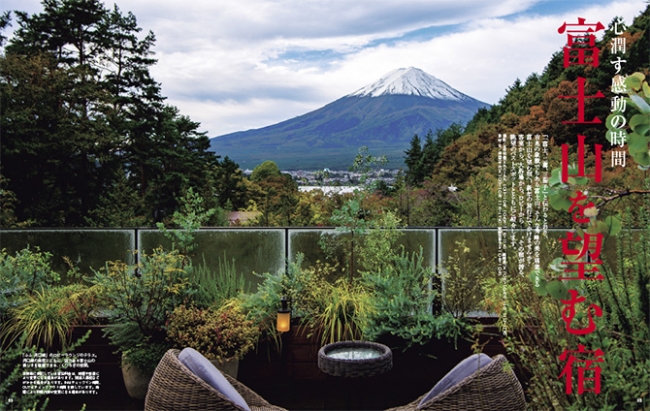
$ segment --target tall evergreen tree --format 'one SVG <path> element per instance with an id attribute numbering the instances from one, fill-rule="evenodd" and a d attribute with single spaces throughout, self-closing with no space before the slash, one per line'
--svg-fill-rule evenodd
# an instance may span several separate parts
<path id="1" fill-rule="evenodd" d="M 0 14 L 0 47 L 4 46 L 4 44 L 7 39 L 7 38 L 3 33 L 4 30 L 10 25 L 11 17 L 11 12 L 9 11 L 5 11 L 4 13 Z"/>
<path id="2" fill-rule="evenodd" d="M 453 123 L 446 129 L 436 129 L 435 137 L 430 129 L 425 137 L 424 145 L 422 147 L 420 138 L 417 134 L 412 138 L 410 148 L 405 151 L 405 162 L 407 169 L 405 178 L 408 185 L 415 187 L 420 187 L 426 178 L 430 178 L 436 165 L 440 159 L 443 151 L 446 147 L 462 136 L 463 132 L 463 128 L 461 124 L 457 123 Z"/>
<path id="3" fill-rule="evenodd" d="M 405 151 L 405 162 L 407 169 L 405 178 L 408 185 L 413 186 L 419 185 L 423 181 L 422 160 L 422 150 L 421 141 L 418 135 L 416 133 L 411 140 L 409 149 Z"/>
<path id="4" fill-rule="evenodd" d="M 429 130 L 426 135 L 422 151 L 421 164 L 422 181 L 428 177 L 430 177 L 437 159 L 437 154 L 439 143 L 433 139 L 433 134 L 431 130 Z"/>
<path id="5" fill-rule="evenodd" d="M 151 76 L 149 70 L 156 60 L 152 58 L 155 38 L 151 32 L 141 37 L 134 14 L 124 14 L 116 7 L 109 10 L 98 0 L 43 0 L 43 12 L 31 15 L 16 11 L 18 27 L 0 59 L 0 89 L 2 109 L 0 121 L 3 130 L 1 171 L 7 189 L 16 194 L 16 218 L 21 221 L 31 220 L 42 226 L 85 226 L 94 210 L 105 208 L 105 199 L 111 197 L 110 192 L 126 185 L 139 196 L 149 222 L 171 215 L 183 190 L 190 186 L 202 185 L 211 169 L 218 164 L 216 155 L 210 152 L 208 138 L 198 131 L 199 124 L 181 115 L 176 108 L 165 105 L 160 86 Z M 6 27 L 9 15 L 4 14 L 0 23 Z"/>
<path id="6" fill-rule="evenodd" d="M 445 129 L 436 129 L 436 138 L 434 142 L 427 151 L 425 150 L 426 162 L 427 166 L 426 175 L 431 176 L 435 166 L 440 160 L 443 152 L 445 148 L 460 138 L 464 132 L 463 126 L 459 123 L 453 123 Z"/>
<path id="7" fill-rule="evenodd" d="M 238 164 L 226 156 L 215 169 L 215 188 L 219 206 L 225 209 L 238 209 L 246 207 L 245 188 L 243 174 Z"/>

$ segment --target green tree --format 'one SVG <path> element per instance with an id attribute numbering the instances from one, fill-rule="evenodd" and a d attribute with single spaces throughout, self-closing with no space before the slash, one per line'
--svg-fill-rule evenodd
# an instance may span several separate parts
<path id="1" fill-rule="evenodd" d="M 0 46 L 1 48 L 4 44 L 7 38 L 2 32 L 10 25 L 11 16 L 11 12 L 9 11 L 5 11 L 4 13 L 0 14 Z"/>
<path id="2" fill-rule="evenodd" d="M 421 187 L 426 178 L 430 178 L 434 171 L 436 165 L 441 159 L 444 149 L 462 136 L 463 132 L 463 126 L 459 123 L 452 123 L 447 129 L 437 129 L 435 133 L 435 139 L 431 129 L 426 134 L 423 146 L 419 137 L 416 133 L 412 139 L 410 148 L 405 151 L 405 164 L 407 165 L 406 180 L 407 184 L 413 187 Z"/>
<path id="3" fill-rule="evenodd" d="M 409 149 L 405 151 L 405 163 L 407 167 L 406 176 L 406 181 L 409 186 L 418 186 L 424 180 L 424 173 L 422 169 L 422 150 L 421 141 L 418 135 L 416 133 L 411 140 Z"/>
<path id="4" fill-rule="evenodd" d="M 175 212 L 172 218 L 172 222 L 176 229 L 168 230 L 163 223 L 157 223 L 158 229 L 172 242 L 171 251 L 179 250 L 182 255 L 189 256 L 197 246 L 195 242 L 195 234 L 197 230 L 209 220 L 211 216 L 217 212 L 217 209 L 209 209 L 204 206 L 204 199 L 190 187 L 180 200 L 181 205 L 180 210 Z"/>
<path id="5" fill-rule="evenodd" d="M 121 169 L 117 174 L 113 184 L 107 191 L 101 195 L 96 208 L 92 210 L 86 218 L 87 224 L 93 227 L 140 227 L 146 225 L 147 219 L 145 216 L 145 205 L 143 200 L 133 188 L 129 184 L 124 172 Z"/>
<path id="6" fill-rule="evenodd" d="M 116 187 L 128 187 L 139 196 L 144 209 L 141 213 L 149 223 L 170 217 L 178 205 L 177 199 L 187 187 L 203 187 L 218 159 L 209 150 L 209 139 L 198 131 L 199 124 L 180 114 L 176 108 L 164 104 L 160 86 L 151 76 L 149 70 L 156 62 L 152 57 L 155 40 L 153 33 L 141 35 L 134 14 L 123 13 L 116 7 L 109 10 L 99 0 L 43 0 L 43 12 L 31 15 L 16 11 L 18 27 L 0 59 L 0 94 L 2 111 L 0 121 L 3 132 L 1 173 L 6 177 L 3 188 L 15 194 L 17 203 L 15 218 L 19 221 L 30 221 L 43 226 L 80 226 L 99 223 L 98 217 L 106 208 L 105 201 Z M 8 24 L 9 15 L 5 13 L 0 20 L 0 28 Z"/>
<path id="7" fill-rule="evenodd" d="M 384 165 L 388 161 L 385 156 L 374 156 L 369 153 L 368 146 L 360 147 L 359 152 L 349 170 L 360 174 L 361 189 L 356 189 L 352 195 L 336 209 L 332 211 L 332 215 L 329 220 L 336 227 L 336 231 L 344 235 L 333 237 L 325 235 L 321 235 L 320 246 L 331 258 L 341 245 L 346 255 L 346 261 L 349 283 L 352 284 L 353 278 L 358 269 L 356 262 L 363 239 L 372 225 L 373 213 L 363 207 L 372 194 L 377 191 L 377 183 L 370 180 L 369 175 L 372 169 Z M 380 216 L 375 213 L 375 217 Z"/>
<path id="8" fill-rule="evenodd" d="M 199 124 L 180 114 L 177 108 L 170 106 L 165 106 L 158 114 L 158 122 L 155 131 L 148 140 L 148 146 L 138 159 L 143 162 L 140 168 L 143 172 L 141 181 L 144 181 L 144 186 L 136 185 L 145 196 L 145 201 L 153 212 L 153 221 L 159 222 L 171 216 L 180 204 L 178 200 L 188 188 L 193 187 L 200 188 L 209 177 L 210 170 L 218 164 L 218 158 L 209 149 L 209 140 L 205 134 L 197 131 Z"/>
<path id="9" fill-rule="evenodd" d="M 238 164 L 226 156 L 214 170 L 215 188 L 219 206 L 225 209 L 232 210 L 238 210 L 246 207 L 246 189 L 243 174 Z"/>
<path id="10" fill-rule="evenodd" d="M 276 163 L 270 160 L 266 160 L 261 164 L 255 167 L 250 177 L 251 181 L 258 182 L 266 179 L 269 177 L 274 177 L 281 176 L 282 174 Z"/>
<path id="11" fill-rule="evenodd" d="M 423 148 L 422 150 L 421 163 L 422 181 L 427 178 L 430 177 L 433 171 L 435 164 L 437 160 L 438 142 L 433 140 L 433 135 L 430 129 L 425 137 Z"/>
<path id="12" fill-rule="evenodd" d="M 436 165 L 441 159 L 444 149 L 456 141 L 463 135 L 464 129 L 460 123 L 453 123 L 445 129 L 436 129 L 436 138 L 433 140 L 430 133 L 428 133 L 423 154 L 425 158 L 424 162 L 426 165 L 426 176 L 430 177 Z"/>
<path id="13" fill-rule="evenodd" d="M 454 214 L 455 223 L 460 226 L 489 227 L 493 227 L 498 225 L 498 203 L 494 200 L 497 196 L 497 188 L 498 182 L 496 178 L 486 171 L 472 176 L 468 180 L 465 188 L 455 195 L 456 205 L 458 211 Z"/>
<path id="14" fill-rule="evenodd" d="M 3 131 L 2 146 L 2 173 L 8 180 L 7 189 L 15 193 L 21 206 L 15 212 L 19 221 L 34 220 L 37 225 L 81 225 L 83 216 L 94 207 L 94 199 L 99 197 L 108 177 L 109 166 L 103 154 L 111 142 L 113 136 L 105 130 L 102 124 L 82 117 L 73 103 L 77 98 L 72 92 L 74 81 L 65 70 L 61 69 L 51 55 L 42 53 L 33 55 L 17 55 L 9 54 L 0 58 L 0 95 L 3 110 L 0 122 Z"/>
<path id="15" fill-rule="evenodd" d="M 295 213 L 300 201 L 299 197 L 298 186 L 289 174 L 282 174 L 280 175 L 269 175 L 264 179 L 257 183 L 261 190 L 260 195 L 256 200 L 258 209 L 261 213 L 258 219 L 258 224 L 264 226 L 292 226 L 295 222 Z"/>

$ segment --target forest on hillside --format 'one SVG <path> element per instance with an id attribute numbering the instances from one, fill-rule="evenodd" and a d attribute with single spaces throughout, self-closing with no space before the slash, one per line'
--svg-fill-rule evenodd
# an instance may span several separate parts
<path id="1" fill-rule="evenodd" d="M 496 226 L 498 207 L 496 200 L 498 135 L 503 134 L 547 134 L 550 138 L 549 158 L 554 169 L 560 165 L 562 143 L 574 143 L 578 134 L 586 136 L 586 145 L 603 144 L 603 180 L 590 189 L 605 199 L 628 190 L 602 206 L 603 216 L 631 213 L 631 222 L 643 199 L 647 160 L 638 152 L 644 141 L 636 140 L 625 166 L 610 167 L 612 144 L 605 139 L 607 127 L 603 124 L 585 126 L 561 123 L 576 109 L 576 101 L 557 97 L 577 95 L 580 77 L 588 79 L 583 92 L 588 95 L 601 91 L 605 99 L 586 99 L 584 118 L 610 117 L 611 86 L 616 71 L 610 46 L 617 17 L 606 25 L 604 39 L 598 41 L 600 66 L 578 65 L 564 67 L 561 45 L 540 74 L 534 73 L 524 80 L 516 79 L 497 105 L 479 111 L 470 122 L 432 131 L 425 136 L 415 136 L 404 155 L 407 168 L 395 184 L 366 184 L 362 193 L 328 196 L 319 191 L 300 192 L 295 181 L 272 162 L 261 163 L 248 178 L 233 160 L 209 151 L 209 140 L 194 121 L 166 102 L 159 84 L 150 74 L 154 59 L 155 34 L 142 33 L 135 16 L 116 7 L 108 9 L 98 0 L 44 0 L 41 14 L 5 13 L 0 20 L 0 28 L 18 27 L 12 40 L 1 36 L 0 75 L 1 116 L 0 227 L 120 227 L 174 225 L 174 213 L 180 210 L 188 196 L 199 196 L 203 208 L 211 210 L 203 223 L 208 226 L 226 225 L 228 211 L 252 211 L 256 217 L 245 224 L 260 226 L 327 226 L 336 224 L 336 216 L 351 198 L 360 203 L 355 218 L 378 222 L 385 211 L 393 212 L 403 226 Z M 618 54 L 625 62 L 625 74 L 650 75 L 649 37 L 650 11 L 648 7 L 618 36 L 625 39 L 626 51 Z M 351 169 L 363 173 L 382 165 L 382 155 L 361 150 Z M 550 209 L 548 226 L 571 227 L 571 215 L 562 207 Z"/>

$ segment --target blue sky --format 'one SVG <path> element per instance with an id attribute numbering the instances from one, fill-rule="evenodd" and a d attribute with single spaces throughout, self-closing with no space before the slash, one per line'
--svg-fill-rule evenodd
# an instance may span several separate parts
<path id="1" fill-rule="evenodd" d="M 516 78 L 524 79 L 534 72 L 540 73 L 554 52 L 560 50 L 567 38 L 556 31 L 563 22 L 572 22 L 581 17 L 607 25 L 614 16 L 622 16 L 628 23 L 648 5 L 643 0 L 316 0 L 119 0 L 105 2 L 111 7 L 115 2 L 121 10 L 133 12 L 144 31 L 152 30 L 157 38 L 155 49 L 158 63 L 152 70 L 155 79 L 161 83 L 169 103 L 178 106 L 182 113 L 199 122 L 210 137 L 270 125 L 314 110 L 377 80 L 386 73 L 401 67 L 417 67 L 439 78 L 460 91 L 489 104 L 496 104 Z M 40 2 L 35 0 L 3 0 L 0 7 L 4 10 L 22 10 L 32 13 L 41 11 Z"/>

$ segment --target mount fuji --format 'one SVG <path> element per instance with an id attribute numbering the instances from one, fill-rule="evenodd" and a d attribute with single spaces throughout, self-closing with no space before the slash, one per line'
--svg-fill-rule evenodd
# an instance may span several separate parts
<path id="1" fill-rule="evenodd" d="M 294 118 L 262 128 L 228 134 L 211 139 L 211 149 L 223 157 L 228 156 L 244 169 L 251 169 L 266 160 L 274 160 L 281 170 L 348 169 L 361 146 L 368 146 L 372 155 L 386 155 L 390 161 L 385 168 L 403 168 L 404 154 L 414 134 L 424 137 L 428 131 L 446 127 L 455 122 L 465 124 L 481 108 L 490 106 L 464 94 L 437 78 L 419 69 L 411 67 L 394 70 L 377 81 L 316 110 Z"/>

